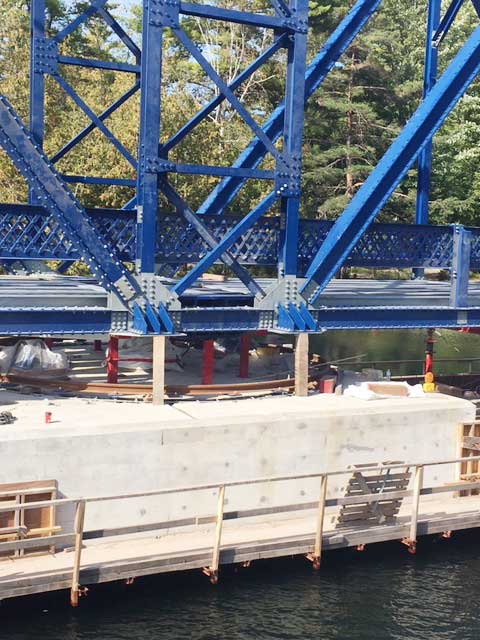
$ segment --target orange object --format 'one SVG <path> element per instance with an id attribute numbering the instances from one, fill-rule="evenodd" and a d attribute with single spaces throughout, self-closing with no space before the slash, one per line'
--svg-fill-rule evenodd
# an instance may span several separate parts
<path id="1" fill-rule="evenodd" d="M 52 413 L 53 412 L 47 411 L 45 413 L 45 423 L 47 424 L 51 423 Z"/>

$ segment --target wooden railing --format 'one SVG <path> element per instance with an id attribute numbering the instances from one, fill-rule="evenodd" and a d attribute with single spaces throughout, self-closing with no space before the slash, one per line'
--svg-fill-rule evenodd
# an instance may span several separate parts
<path id="1" fill-rule="evenodd" d="M 195 524 L 216 523 L 212 549 L 211 564 L 203 570 L 214 584 L 218 581 L 223 521 L 227 519 L 258 516 L 263 514 L 316 509 L 317 513 L 313 548 L 307 557 L 312 561 L 315 568 L 319 568 L 321 559 L 324 529 L 325 510 L 329 507 L 386 501 L 412 497 L 409 531 L 409 537 L 402 540 L 413 553 L 416 547 L 419 511 L 421 496 L 453 492 L 480 489 L 480 481 L 465 481 L 430 487 L 423 487 L 424 469 L 431 466 L 454 464 L 459 468 L 463 462 L 480 461 L 480 455 L 475 457 L 459 457 L 445 460 L 410 463 L 374 464 L 321 473 L 286 475 L 244 480 L 169 488 L 117 495 L 71 498 L 25 503 L 0 508 L 0 513 L 15 510 L 23 511 L 45 507 L 59 507 L 67 505 L 75 505 L 74 533 L 53 535 L 41 538 L 42 546 L 74 545 L 74 552 L 71 587 L 71 606 L 77 606 L 81 590 L 80 583 L 81 555 L 84 540 L 149 531 Z M 203 491 L 217 489 L 217 514 L 211 517 L 195 517 L 137 526 L 133 526 L 97 531 L 84 531 L 86 505 L 92 503 L 152 497 L 189 492 Z M 294 481 L 319 478 L 319 499 L 313 502 L 224 513 L 225 493 L 228 488 L 286 481 Z M 407 468 L 413 469 L 413 488 L 394 491 L 371 493 L 334 498 L 327 498 L 328 482 L 332 477 L 361 472 L 382 472 Z M 39 538 L 0 543 L 0 552 L 39 547 Z"/>

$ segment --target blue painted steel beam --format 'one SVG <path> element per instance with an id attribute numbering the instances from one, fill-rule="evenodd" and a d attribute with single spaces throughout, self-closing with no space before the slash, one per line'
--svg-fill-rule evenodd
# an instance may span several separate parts
<path id="1" fill-rule="evenodd" d="M 32 3 L 30 17 L 31 28 L 30 31 L 30 89 L 29 122 L 31 134 L 38 145 L 42 148 L 43 146 L 45 130 L 45 78 L 37 63 L 38 52 L 38 44 L 43 38 L 45 34 L 46 20 L 46 11 L 45 0 L 37 0 Z M 29 191 L 29 202 L 33 204 L 35 201 L 35 197 L 31 189 Z"/>
<path id="2" fill-rule="evenodd" d="M 453 232 L 454 237 L 453 248 L 453 255 L 451 275 L 451 282 L 450 305 L 455 308 L 468 306 L 468 294 L 469 276 L 471 264 L 471 245 L 472 233 L 459 225 L 453 225 Z"/>
<path id="3" fill-rule="evenodd" d="M 58 63 L 60 64 L 74 66 L 79 66 L 85 68 L 90 68 L 138 74 L 140 71 L 140 66 L 116 61 L 102 60 L 90 59 L 67 56 L 58 56 Z"/>
<path id="4" fill-rule="evenodd" d="M 8 309 L 2 308 L 0 324 L 0 330 L 3 335 L 40 335 L 45 334 L 49 335 L 82 334 L 110 333 L 112 325 L 111 311 L 103 310 L 88 309 L 80 310 L 67 310 L 55 308 L 38 309 L 34 308 Z"/>
<path id="5" fill-rule="evenodd" d="M 358 0 L 308 66 L 305 77 L 305 101 L 317 90 L 332 67 L 352 42 L 358 33 L 369 20 L 380 4 L 381 0 Z M 244 184 L 244 180 L 239 178 L 225 178 L 211 193 L 198 210 L 198 214 L 216 214 L 222 212 L 235 196 Z M 246 149 L 240 155 L 233 165 L 237 167 L 256 167 L 262 160 L 265 154 L 265 149 L 259 138 L 254 138 Z M 274 142 L 282 134 L 285 112 L 285 103 L 283 102 L 274 110 L 262 127 L 266 135 Z"/>
<path id="6" fill-rule="evenodd" d="M 278 195 L 274 192 L 272 192 L 231 230 L 224 236 L 222 240 L 191 269 L 179 282 L 175 284 L 172 290 L 179 295 L 196 282 L 201 275 L 217 261 L 241 236 L 245 234 L 274 203 L 278 199 Z"/>
<path id="7" fill-rule="evenodd" d="M 143 17 L 141 75 L 141 94 L 139 144 L 138 154 L 139 170 L 137 176 L 137 210 L 139 214 L 137 229 L 137 269 L 143 273 L 155 273 L 155 250 L 157 230 L 158 198 L 157 174 L 153 171 L 147 171 L 147 161 L 157 157 L 161 130 L 161 93 L 163 30 L 164 13 L 160 15 L 155 0 L 144 0 Z"/>
<path id="8" fill-rule="evenodd" d="M 91 122 L 67 143 L 56 153 L 50 159 L 53 164 L 59 161 L 88 135 L 97 128 L 95 123 Z M 98 119 L 103 122 L 128 100 L 132 96 L 140 89 L 140 83 L 138 80 L 135 84 L 99 115 Z"/>
<path id="9" fill-rule="evenodd" d="M 137 161 L 121 142 L 120 142 L 106 126 L 102 120 L 97 116 L 64 78 L 60 74 L 56 73 L 51 75 L 59 85 L 73 101 L 78 106 L 113 145 L 131 166 L 135 169 L 137 168 Z"/>
<path id="10" fill-rule="evenodd" d="M 173 30 L 176 36 L 190 54 L 198 63 L 204 71 L 244 121 L 256 135 L 264 146 L 266 150 L 270 152 L 275 159 L 281 159 L 279 152 L 269 137 L 257 123 L 241 102 L 229 88 L 198 48 L 180 27 L 174 27 Z"/>
<path id="11" fill-rule="evenodd" d="M 134 56 L 137 62 L 140 63 L 141 57 L 141 51 L 137 45 L 113 16 L 104 8 L 102 7 L 97 10 L 98 15 L 100 15 L 104 21 L 130 51 Z"/>
<path id="12" fill-rule="evenodd" d="M 69 24 L 55 35 L 54 39 L 57 43 L 61 43 L 64 40 L 96 13 L 99 9 L 104 7 L 108 0 L 92 0 L 87 8 Z"/>
<path id="13" fill-rule="evenodd" d="M 180 2 L 180 13 L 186 15 L 196 16 L 198 17 L 248 25 L 260 28 L 281 29 L 289 28 L 289 22 L 282 18 L 231 9 L 226 9 L 212 5 L 184 2 Z M 290 28 L 293 28 L 293 22 Z"/>
<path id="14" fill-rule="evenodd" d="M 424 146 L 432 137 L 480 70 L 480 27 L 477 27 L 388 150 L 335 223 L 307 271 L 307 280 L 301 290 L 302 294 L 310 303 L 314 304 L 321 292 L 344 262 L 348 255 L 413 163 Z"/>
<path id="15" fill-rule="evenodd" d="M 297 275 L 298 233 L 300 198 L 300 189 L 304 120 L 305 77 L 306 70 L 307 31 L 295 33 L 291 38 L 288 49 L 287 76 L 285 95 L 285 113 L 283 131 L 283 166 L 276 166 L 277 178 L 276 186 L 282 193 L 281 209 L 282 213 L 282 245 L 279 256 L 278 271 L 279 275 Z M 291 9 L 297 19 L 306 25 L 308 21 L 308 0 L 292 0 Z M 282 184 L 282 174 L 287 176 L 286 182 Z"/>
<path id="16" fill-rule="evenodd" d="M 164 178 L 161 182 L 161 189 L 169 201 L 176 209 L 192 226 L 211 249 L 216 249 L 219 244 L 215 238 L 210 233 L 203 223 L 188 206 L 178 193 L 173 188 Z M 229 267 L 253 295 L 257 295 L 264 296 L 263 290 L 245 268 L 240 265 L 228 250 L 219 255 L 225 265 Z"/>
<path id="17" fill-rule="evenodd" d="M 433 36 L 439 24 L 441 7 L 441 0 L 429 0 L 425 53 L 424 75 L 423 98 L 427 96 L 436 81 L 438 62 L 438 48 L 433 45 Z M 425 146 L 420 154 L 418 164 L 418 171 L 416 205 L 415 222 L 418 224 L 428 224 L 430 186 L 432 159 L 432 139 Z"/>
<path id="18" fill-rule="evenodd" d="M 167 142 L 160 146 L 160 150 L 161 154 L 166 154 L 174 147 L 180 143 L 188 134 L 225 100 L 225 96 L 221 92 L 208 103 L 194 116 L 173 135 Z M 274 41 L 275 42 L 261 54 L 243 71 L 228 85 L 230 90 L 234 91 L 275 54 L 280 49 L 286 45 L 286 36 L 282 35 Z"/>
<path id="19" fill-rule="evenodd" d="M 173 172 L 182 174 L 201 175 L 224 176 L 236 176 L 264 180 L 273 180 L 275 173 L 270 170 L 265 170 L 206 165 L 197 164 L 173 163 L 167 162 L 166 172 Z"/>
<path id="20" fill-rule="evenodd" d="M 270 4 L 274 9 L 276 14 L 280 16 L 289 17 L 291 16 L 291 12 L 290 8 L 287 3 L 284 2 L 284 0 L 270 0 Z"/>
<path id="21" fill-rule="evenodd" d="M 136 187 L 136 181 L 132 179 L 115 178 L 88 176 L 61 174 L 62 179 L 67 183 L 89 184 L 96 185 L 104 185 L 117 186 L 132 187 Z"/>
<path id="22" fill-rule="evenodd" d="M 438 26 L 433 36 L 433 40 L 434 46 L 438 47 L 441 44 L 448 32 L 455 19 L 455 18 L 463 4 L 464 0 L 452 0 Z"/>

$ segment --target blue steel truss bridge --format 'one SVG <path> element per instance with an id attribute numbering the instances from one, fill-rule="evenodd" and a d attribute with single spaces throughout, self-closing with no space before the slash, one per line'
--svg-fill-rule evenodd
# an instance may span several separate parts
<path id="1" fill-rule="evenodd" d="M 29 202 L 0 204 L 0 261 L 7 274 L 0 277 L 0 334 L 35 334 L 116 333 L 161 334 L 263 330 L 297 333 L 319 332 L 329 328 L 459 327 L 480 326 L 480 284 L 468 280 L 470 271 L 480 269 L 480 229 L 427 224 L 433 136 L 480 70 L 480 25 L 472 33 L 440 77 L 437 73 L 437 55 L 464 0 L 453 0 L 442 16 L 440 0 L 427 0 L 424 97 L 406 125 L 335 222 L 309 219 L 300 211 L 304 106 L 381 5 L 381 0 L 357 0 L 312 60 L 307 63 L 308 0 L 274 0 L 264 13 L 250 13 L 213 4 L 165 0 L 144 0 L 141 44 L 134 40 L 110 11 L 106 0 L 91 0 L 82 14 L 53 35 L 47 29 L 45 0 L 31 0 L 30 119 L 24 123 L 6 96 L 0 96 L 0 144 L 29 186 Z M 210 100 L 168 140 L 162 143 L 162 76 L 163 36 L 167 28 L 217 90 Z M 219 76 L 208 56 L 183 29 L 183 16 L 243 24 L 273 31 L 271 43 L 228 84 Z M 180 163 L 172 159 L 174 150 L 225 101 L 251 131 L 251 141 L 231 166 Z M 93 132 L 102 134 L 130 166 L 136 178 L 109 178 L 111 166 L 100 176 L 62 175 L 56 165 Z M 88 124 L 50 157 L 44 152 L 47 77 L 59 86 L 88 119 Z M 285 60 L 284 98 L 260 124 L 238 96 L 237 89 L 277 53 Z M 128 52 L 128 63 L 66 56 L 63 42 L 94 15 L 103 21 Z M 95 113 L 77 87 L 65 77 L 64 69 L 72 65 L 130 75 L 131 87 L 102 113 Z M 419 167 L 415 224 L 378 224 L 374 219 L 410 168 Z M 74 183 L 129 187 L 134 195 L 121 209 L 88 208 L 75 196 Z M 140 97 L 137 153 L 128 150 L 110 126 L 109 117 L 138 93 Z M 172 184 L 171 175 L 216 176 L 219 180 L 201 206 L 194 209 Z M 336 279 L 342 265 L 375 269 L 410 269 L 412 280 Z M 267 195 L 250 210 L 231 215 L 239 192 L 248 180 L 264 180 L 269 186 Z M 439 283 L 421 279 L 423 270 L 432 268 L 449 271 L 450 279 Z M 215 264 L 224 264 L 230 275 L 224 282 L 203 278 Z M 83 261 L 91 276 L 82 278 L 64 275 L 70 264 Z"/>

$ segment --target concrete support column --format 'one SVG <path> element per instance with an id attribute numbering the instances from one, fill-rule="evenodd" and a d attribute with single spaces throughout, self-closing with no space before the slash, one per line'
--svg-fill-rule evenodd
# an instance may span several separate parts
<path id="1" fill-rule="evenodd" d="M 165 400 L 165 365 L 166 343 L 166 337 L 162 335 L 153 336 L 153 391 L 152 402 L 156 405 L 163 405 Z"/>
<path id="2" fill-rule="evenodd" d="M 295 377 L 295 396 L 308 396 L 308 379 L 309 357 L 309 333 L 301 333 L 296 336 L 295 349 L 295 369 L 294 373 Z"/>

